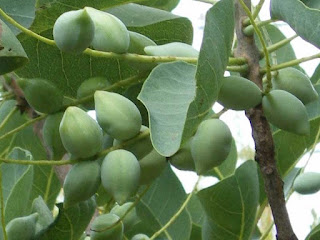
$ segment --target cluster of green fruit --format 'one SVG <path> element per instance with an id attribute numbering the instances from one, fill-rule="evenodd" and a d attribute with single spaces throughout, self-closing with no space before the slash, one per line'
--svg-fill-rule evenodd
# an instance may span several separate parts
<path id="1" fill-rule="evenodd" d="M 305 105 L 318 99 L 318 93 L 314 88 L 310 80 L 305 74 L 294 68 L 288 68 L 284 69 L 281 69 L 278 73 L 272 80 L 273 89 L 268 93 L 263 96 L 262 92 L 256 84 L 244 78 L 236 76 L 226 77 L 223 79 L 218 98 L 218 102 L 228 109 L 239 110 L 246 110 L 256 106 L 262 103 L 262 108 L 267 119 L 270 123 L 279 128 L 296 134 L 305 135 L 309 134 L 310 128 L 307 111 Z"/>
<path id="2" fill-rule="evenodd" d="M 90 7 L 85 7 L 84 9 L 66 12 L 61 15 L 55 22 L 53 30 L 53 36 L 56 44 L 59 49 L 64 52 L 77 53 L 83 52 L 86 48 L 91 47 L 96 50 L 107 52 L 112 52 L 121 54 L 126 52 L 133 53 L 144 54 L 158 56 L 164 56 L 168 55 L 172 56 L 191 57 L 198 57 L 198 51 L 194 49 L 189 45 L 183 43 L 175 42 L 167 44 L 161 46 L 157 46 L 154 41 L 143 35 L 132 31 L 128 31 L 126 27 L 122 21 L 113 15 Z"/>

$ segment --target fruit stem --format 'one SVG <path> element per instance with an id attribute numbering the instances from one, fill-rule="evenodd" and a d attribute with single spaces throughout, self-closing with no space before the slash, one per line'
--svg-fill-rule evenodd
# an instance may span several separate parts
<path id="1" fill-rule="evenodd" d="M 18 109 L 17 107 L 14 107 L 4 119 L 0 124 L 0 131 L 10 119 Z"/>
<path id="2" fill-rule="evenodd" d="M 250 25 L 246 26 L 243 30 L 244 34 L 248 36 L 249 36 L 253 35 L 254 31 L 254 29 L 253 25 Z M 256 23 L 257 27 L 261 27 L 269 24 L 270 23 L 274 22 L 277 20 L 270 19 L 269 20 L 263 21 L 259 21 Z"/>
<path id="3" fill-rule="evenodd" d="M 37 34 L 34 32 L 26 28 L 21 25 L 8 15 L 0 8 L 0 15 L 11 24 L 17 28 L 19 29 L 26 34 L 39 40 L 49 45 L 57 46 L 53 40 L 49 39 Z"/>
<path id="4" fill-rule="evenodd" d="M 5 228 L 6 226 L 4 216 L 5 215 L 4 212 L 4 200 L 3 193 L 2 176 L 2 169 L 0 164 L 0 204 L 1 218 L 1 222 L 4 238 L 4 240 L 8 240 L 7 234 L 6 232 L 6 228 Z"/>
<path id="5" fill-rule="evenodd" d="M 8 132 L 1 136 L 0 135 L 0 140 L 2 140 L 11 135 L 18 132 L 28 126 L 36 122 L 45 118 L 46 116 L 47 118 L 47 114 L 44 114 L 40 116 L 31 120 L 30 120 L 16 128 Z"/>
<path id="6" fill-rule="evenodd" d="M 252 14 L 253 19 L 256 19 L 259 14 L 260 11 L 265 1 L 266 0 L 260 0 L 256 7 L 255 8 Z M 248 26 L 250 23 L 250 18 L 246 18 L 243 22 L 243 26 Z"/>
<path id="7" fill-rule="evenodd" d="M 181 206 L 180 208 L 171 218 L 160 230 L 153 234 L 150 240 L 154 240 L 157 237 L 164 231 L 175 221 L 185 208 L 190 200 L 191 200 L 191 198 L 197 190 L 198 185 L 201 178 L 201 176 L 199 176 L 197 181 L 192 191 L 188 196 Z"/>
<path id="8" fill-rule="evenodd" d="M 315 59 L 320 58 L 320 53 L 317 53 L 317 54 L 309 56 L 310 57 L 305 57 L 298 59 L 297 59 L 280 64 L 272 66 L 270 70 L 273 71 L 279 70 L 285 68 L 297 65 L 301 63 Z M 259 72 L 263 74 L 267 72 L 267 70 L 266 68 L 262 68 Z"/>
<path id="9" fill-rule="evenodd" d="M 228 111 L 228 109 L 227 108 L 223 108 L 222 110 L 217 113 L 214 114 L 210 117 L 216 119 L 220 118 L 221 115 Z"/>
<path id="10" fill-rule="evenodd" d="M 247 73 L 248 71 L 248 66 L 246 63 L 245 65 L 239 66 L 227 66 L 226 69 L 227 71 L 236 72 L 243 73 Z"/>
<path id="11" fill-rule="evenodd" d="M 267 83 L 267 89 L 272 89 L 271 73 L 271 69 L 270 59 L 266 44 L 264 40 L 263 36 L 259 28 L 258 28 L 256 23 L 255 23 L 253 15 L 252 15 L 250 10 L 244 2 L 243 0 L 239 0 L 240 3 L 250 20 L 253 27 L 262 45 L 266 63 L 266 67 Z M 260 1 L 261 5 L 261 7 L 264 1 Z"/>
<path id="12" fill-rule="evenodd" d="M 297 35 L 293 35 L 292 37 L 284 39 L 274 44 L 267 47 L 268 52 L 271 53 L 279 49 L 289 43 L 294 39 L 299 36 Z M 264 57 L 264 53 L 262 50 L 260 54 L 261 55 L 260 58 L 263 58 Z"/>
<path id="13" fill-rule="evenodd" d="M 197 63 L 198 58 L 186 57 L 164 56 L 150 56 L 134 54 L 129 53 L 123 54 L 119 54 L 111 52 L 107 52 L 99 51 L 88 48 L 82 53 L 95 57 L 112 58 L 114 59 L 125 60 L 133 62 L 150 63 L 158 63 L 178 61 L 184 61 L 190 63 Z M 56 46 L 55 41 L 42 36 L 24 27 L 8 15 L 0 8 L 0 14 L 3 18 L 26 34 L 43 42 L 49 45 Z M 230 65 L 241 65 L 246 63 L 246 60 L 243 58 L 238 59 L 236 58 L 229 58 Z"/>

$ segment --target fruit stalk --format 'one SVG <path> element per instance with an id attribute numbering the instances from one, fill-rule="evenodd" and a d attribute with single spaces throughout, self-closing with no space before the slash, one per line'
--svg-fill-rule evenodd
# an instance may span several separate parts
<path id="1" fill-rule="evenodd" d="M 250 121 L 252 128 L 252 133 L 255 144 L 256 152 L 255 157 L 260 169 L 269 203 L 271 207 L 277 231 L 277 240 L 296 240 L 297 238 L 294 233 L 287 212 L 285 199 L 283 191 L 283 182 L 276 167 L 275 150 L 272 134 L 269 124 L 264 116 L 261 104 L 256 107 L 245 112 Z M 247 8 L 251 8 L 251 0 L 238 0 L 236 3 L 236 12 L 235 16 L 236 22 L 236 32 L 238 40 L 238 46 L 235 52 L 235 57 L 244 57 L 248 59 L 249 70 L 248 75 L 244 76 L 254 82 L 262 89 L 262 76 L 260 73 L 259 59 L 260 53 L 254 42 L 253 36 L 245 36 L 242 31 L 243 27 L 243 21 L 247 18 L 247 14 L 242 7 L 241 2 L 246 4 Z"/>

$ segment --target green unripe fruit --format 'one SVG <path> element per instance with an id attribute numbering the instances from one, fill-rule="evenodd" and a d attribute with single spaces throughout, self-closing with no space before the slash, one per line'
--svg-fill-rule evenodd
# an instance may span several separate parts
<path id="1" fill-rule="evenodd" d="M 43 113 L 52 113 L 56 112 L 61 109 L 63 102 L 63 95 L 61 91 L 57 87 L 47 80 L 38 78 L 40 79 L 19 79 L 18 84 L 22 90 L 25 98 L 30 106 L 37 111 Z"/>
<path id="2" fill-rule="evenodd" d="M 97 117 L 97 121 L 104 131 L 112 137 L 119 140 L 126 140 L 132 138 L 140 132 L 142 121 L 141 115 L 138 109 L 135 104 L 128 99 L 119 94 L 110 92 L 102 91 L 96 91 L 94 95 L 96 115 Z"/>
<path id="3" fill-rule="evenodd" d="M 141 54 L 141 55 L 145 54 L 144 48 L 148 46 L 156 46 L 156 43 L 147 37 L 139 33 L 129 31 L 130 41 L 130 43 L 128 51 L 130 53 L 134 53 Z"/>
<path id="4" fill-rule="evenodd" d="M 34 214 L 28 216 L 16 218 L 12 220 L 7 224 L 6 229 L 8 240 L 33 240 L 35 236 L 36 222 L 38 218 L 38 213 L 34 213 Z"/>
<path id="5" fill-rule="evenodd" d="M 86 112 L 77 107 L 68 107 L 63 116 L 60 126 L 59 130 L 62 142 L 67 151 L 76 157 L 81 158 L 91 157 L 100 151 L 102 147 L 102 137 L 103 139 L 102 131 L 96 121 L 89 116 Z"/>
<path id="6" fill-rule="evenodd" d="M 194 161 L 192 157 L 191 151 L 191 147 L 190 142 L 191 144 L 191 139 L 183 145 L 176 154 L 175 154 L 169 158 L 170 163 L 175 167 L 180 170 L 196 171 L 195 170 L 195 165 Z"/>
<path id="7" fill-rule="evenodd" d="M 308 135 L 310 131 L 310 124 L 309 124 L 307 111 L 305 107 L 301 101 L 292 94 L 282 90 L 273 90 L 268 94 L 263 97 L 262 102 L 263 110 L 266 117 L 269 122 L 279 128 L 290 132 L 302 135 Z"/>
<path id="8" fill-rule="evenodd" d="M 160 176 L 162 172 L 165 168 L 167 164 L 167 161 L 165 157 L 161 155 L 154 149 L 148 154 L 139 161 L 141 171 L 140 176 L 140 183 L 138 184 L 143 185 L 148 184 L 152 182 L 158 177 Z"/>
<path id="9" fill-rule="evenodd" d="M 85 9 L 80 9 L 82 10 L 71 11 L 63 13 L 56 21 L 53 28 L 53 37 L 57 46 L 61 51 L 65 52 L 80 53 L 84 51 L 90 44 L 94 38 L 95 30 L 94 24 L 89 15 Z"/>
<path id="10" fill-rule="evenodd" d="M 320 189 L 320 173 L 312 172 L 306 172 L 308 173 L 303 173 L 298 176 L 295 180 L 293 186 L 293 190 L 301 194 L 312 194 L 318 192 Z"/>
<path id="11" fill-rule="evenodd" d="M 91 240 L 122 240 L 123 238 L 123 233 L 124 229 L 122 221 L 116 224 L 116 222 L 120 219 L 117 215 L 109 213 L 110 214 L 105 214 L 101 215 L 94 219 L 91 226 L 91 235 L 90 233 Z M 107 228 L 110 227 L 112 228 Z"/>
<path id="12" fill-rule="evenodd" d="M 218 97 L 218 102 L 225 107 L 229 109 L 238 110 L 246 110 L 254 107 L 261 103 L 262 99 L 262 94 L 258 86 L 254 83 L 242 77 L 234 76 L 224 77 L 222 83 Z"/>
<path id="13" fill-rule="evenodd" d="M 305 74 L 298 70 L 294 68 L 289 67 L 284 69 L 279 70 L 277 75 L 276 75 L 272 81 L 273 87 L 275 89 L 279 89 L 284 90 L 292 94 L 298 98 L 302 103 L 306 104 L 310 102 L 314 101 L 318 99 L 318 94 L 316 90 L 314 88 L 309 78 Z"/>
<path id="14" fill-rule="evenodd" d="M 192 57 L 197 58 L 199 54 L 199 52 L 190 45 L 184 43 L 178 42 L 174 42 L 166 44 L 155 46 L 148 46 L 144 48 L 144 50 L 147 55 L 156 56 L 167 56 L 186 57 Z"/>
<path id="15" fill-rule="evenodd" d="M 131 240 L 150 240 L 150 239 L 147 235 L 143 234 L 137 234 L 133 236 Z"/>
<path id="16" fill-rule="evenodd" d="M 64 194 L 64 207 L 67 208 L 76 204 L 80 202 L 88 199 L 94 195 L 97 191 L 100 185 L 100 168 L 99 164 L 95 161 L 84 161 L 86 162 L 81 162 L 74 165 L 70 170 L 66 176 L 63 186 Z"/>
<path id="17" fill-rule="evenodd" d="M 124 230 L 127 231 L 139 221 L 139 219 L 136 212 L 136 208 L 135 207 L 129 211 L 122 221 L 124 226 Z M 124 215 L 129 209 L 133 204 L 133 202 L 127 202 L 121 206 L 117 205 L 112 208 L 110 212 L 111 213 L 116 215 L 120 217 L 118 218 L 122 218 Z"/>
<path id="18" fill-rule="evenodd" d="M 92 77 L 82 82 L 77 91 L 77 98 L 80 99 L 94 94 L 96 90 L 100 90 L 105 88 L 111 85 L 106 78 L 102 77 Z M 91 110 L 94 109 L 94 102 L 95 101 L 91 100 L 87 102 L 82 104 L 84 107 Z"/>
<path id="19" fill-rule="evenodd" d="M 140 166 L 138 161 L 136 157 L 132 153 L 121 149 L 110 152 L 103 161 L 101 168 L 101 178 L 102 184 L 106 190 L 106 191 L 110 193 L 118 204 L 121 205 L 126 202 L 129 198 L 135 194 L 137 190 L 139 185 L 140 171 Z"/>
<path id="20" fill-rule="evenodd" d="M 231 133 L 227 125 L 222 121 L 218 119 L 210 119 L 202 122 L 199 126 L 196 133 L 193 138 L 191 142 L 191 149 L 192 157 L 195 163 L 196 172 L 200 175 L 210 170 L 214 167 L 219 166 L 227 157 L 231 149 L 232 137 Z"/>
<path id="21" fill-rule="evenodd" d="M 95 31 L 93 40 L 91 46 L 95 49 L 100 51 L 120 53 L 126 53 L 129 47 L 130 41 L 129 33 L 126 27 L 121 20 L 114 16 L 110 14 L 90 7 L 86 7 L 87 10 L 94 23 Z"/>
<path id="22" fill-rule="evenodd" d="M 152 151 L 153 147 L 150 137 L 150 135 L 147 136 L 131 144 L 124 147 L 125 150 L 129 151 L 135 155 L 138 160 L 142 159 L 144 157 Z M 122 141 L 115 139 L 113 145 L 114 146 L 121 144 L 124 141 Z M 148 127 L 144 126 L 141 126 L 140 133 L 144 132 L 144 131 L 148 130 Z"/>
<path id="23" fill-rule="evenodd" d="M 64 147 L 60 137 L 59 130 L 60 123 L 63 117 L 63 112 L 60 112 L 53 115 L 49 115 L 46 119 L 43 128 L 43 135 L 44 141 L 48 149 L 50 150 L 51 158 L 52 159 L 56 160 L 61 159 L 66 152 L 66 150 Z"/>

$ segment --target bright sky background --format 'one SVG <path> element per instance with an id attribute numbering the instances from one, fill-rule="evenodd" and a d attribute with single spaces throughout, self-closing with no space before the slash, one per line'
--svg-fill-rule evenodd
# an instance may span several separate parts
<path id="1" fill-rule="evenodd" d="M 310 226 L 314 223 L 314 218 L 311 212 L 313 208 L 320 216 L 320 206 L 319 202 L 320 196 L 320 192 L 312 195 L 301 195 L 294 193 L 287 204 L 290 217 L 293 227 L 298 239 L 304 239 L 310 231 Z M 206 12 L 212 5 L 192 0 L 180 0 L 180 3 L 173 12 L 175 14 L 188 17 L 192 21 L 194 29 L 194 37 L 193 46 L 198 49 L 200 49 Z M 238 152 L 242 149 L 246 147 L 254 149 L 254 143 L 251 136 L 251 131 L 249 123 L 245 116 L 243 111 L 236 112 L 234 111 L 229 111 L 220 118 L 228 124 L 237 143 Z M 298 58 L 315 54 L 320 51 L 310 44 L 305 42 L 301 38 L 297 38 L 291 42 Z M 197 178 L 196 174 L 189 172 L 176 170 L 176 173 L 182 181 L 187 192 L 191 191 Z M 311 159 L 306 169 L 306 172 L 311 171 L 320 172 L 319 155 L 319 150 L 316 150 Z M 300 64 L 310 76 L 319 63 L 319 60 L 315 60 Z M 266 0 L 260 15 L 261 20 L 265 20 L 270 18 L 269 9 L 270 0 Z M 284 34 L 288 37 L 294 35 L 294 31 L 284 23 L 280 21 L 279 25 Z M 203 188 L 211 185 L 217 182 L 213 177 L 201 182 L 200 187 Z M 301 167 L 305 164 L 308 154 L 306 155 L 298 166 Z M 214 105 L 214 110 L 221 110 L 220 106 Z M 253 4 L 255 5 L 260 1 L 256 0 L 253 0 Z"/>

